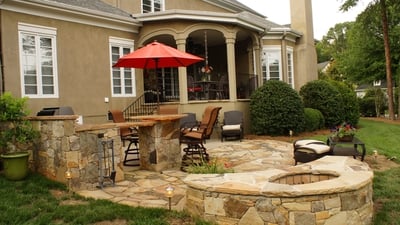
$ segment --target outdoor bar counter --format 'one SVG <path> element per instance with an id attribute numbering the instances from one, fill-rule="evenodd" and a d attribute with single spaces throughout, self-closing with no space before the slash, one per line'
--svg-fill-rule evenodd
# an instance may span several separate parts
<path id="1" fill-rule="evenodd" d="M 186 116 L 186 114 L 167 114 L 165 115 L 152 115 L 129 117 L 130 120 L 141 122 L 151 122 L 155 124 L 152 126 L 140 126 L 139 129 L 140 169 L 160 172 L 167 169 L 176 168 L 181 168 L 181 150 L 179 142 L 180 130 L 180 119 Z"/>

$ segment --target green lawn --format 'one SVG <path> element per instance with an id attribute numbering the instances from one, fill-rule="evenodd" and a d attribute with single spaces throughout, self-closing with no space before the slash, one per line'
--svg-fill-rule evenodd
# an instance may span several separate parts
<path id="1" fill-rule="evenodd" d="M 15 182 L 6 180 L 3 176 L 0 176 L 0 224 L 5 225 L 10 224 L 44 224 L 92 224 L 102 221 L 112 221 L 116 224 L 149 225 L 161 225 L 174 223 L 172 224 L 211 224 L 200 220 L 191 218 L 188 214 L 163 209 L 132 207 L 118 204 L 103 200 L 85 199 L 73 194 L 68 194 L 65 185 L 50 181 L 37 174 L 31 174 L 26 180 Z M 376 172 L 374 179 L 374 200 L 377 210 L 374 216 L 374 225 L 400 225 L 400 168 L 395 168 L 382 172 Z M 359 128 L 356 135 L 366 143 L 367 154 L 371 154 L 373 150 L 378 150 L 379 154 L 400 159 L 399 143 L 400 131 L 400 125 L 393 125 L 362 119 L 359 124 Z M 315 136 L 310 138 L 326 141 L 326 136 Z M 65 193 L 60 195 L 53 193 Z M 72 202 L 74 204 L 66 204 Z"/>
<path id="2" fill-rule="evenodd" d="M 374 188 L 374 201 L 377 212 L 374 216 L 374 225 L 400 225 L 400 168 L 394 168 L 383 172 L 375 172 L 373 188 Z M 385 155 L 388 158 L 394 158 L 395 162 L 399 163 L 400 159 L 400 125 L 396 125 L 364 119 L 360 119 L 356 136 L 362 140 L 366 144 L 367 154 L 372 154 L 373 150 L 377 150 L 379 154 Z M 326 135 L 322 136 L 315 136 L 310 138 L 326 141 Z"/>
<path id="3" fill-rule="evenodd" d="M 0 225 L 47 225 L 52 224 L 63 225 L 67 224 L 82 225 L 94 224 L 103 221 L 101 224 L 116 225 L 165 225 L 169 224 L 202 225 L 211 224 L 198 219 L 191 218 L 188 214 L 174 211 L 168 211 L 167 209 L 153 208 L 132 207 L 115 203 L 105 200 L 86 199 L 74 194 L 68 193 L 65 185 L 51 181 L 38 174 L 30 174 L 26 180 L 15 182 L 6 180 L 4 176 L 0 176 Z"/>

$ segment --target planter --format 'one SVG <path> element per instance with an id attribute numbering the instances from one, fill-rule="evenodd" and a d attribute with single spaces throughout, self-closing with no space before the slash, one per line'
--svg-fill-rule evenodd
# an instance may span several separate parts
<path id="1" fill-rule="evenodd" d="M 334 137 L 335 142 L 336 141 L 343 142 L 352 142 L 353 140 L 354 135 L 346 135 L 342 137 Z"/>
<path id="2" fill-rule="evenodd" d="M 12 180 L 21 180 L 25 178 L 28 174 L 28 169 L 29 171 L 28 165 L 29 153 L 25 151 L 21 152 L 7 153 L 1 155 L 2 160 L 3 162 L 4 170 L 4 174 L 7 179 Z"/>

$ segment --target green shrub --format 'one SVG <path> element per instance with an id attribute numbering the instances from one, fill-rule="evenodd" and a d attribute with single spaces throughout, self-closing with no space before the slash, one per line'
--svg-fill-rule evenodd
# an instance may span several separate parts
<path id="1" fill-rule="evenodd" d="M 357 99 L 357 96 L 354 90 L 346 85 L 345 83 L 331 80 L 330 83 L 334 85 L 338 90 L 342 99 L 343 105 L 343 115 L 342 121 L 344 121 L 353 125 L 357 125 L 360 117 L 360 114 L 359 103 Z"/>
<path id="2" fill-rule="evenodd" d="M 374 97 L 365 97 L 363 98 L 359 98 L 358 102 L 359 100 L 360 112 L 361 116 L 366 117 L 376 117 L 375 102 L 375 101 Z"/>
<path id="3" fill-rule="evenodd" d="M 332 127 L 343 122 L 343 114 L 344 108 L 342 99 L 340 93 L 335 86 L 324 80 L 315 80 L 308 83 L 301 87 L 300 92 L 300 96 L 302 96 L 304 107 L 310 108 L 317 109 L 323 114 L 325 121 L 325 127 Z"/>
<path id="4" fill-rule="evenodd" d="M 289 135 L 289 131 L 292 130 L 295 134 L 304 131 L 304 108 L 302 104 L 301 99 L 297 92 L 287 84 L 281 81 L 268 81 L 254 92 L 251 97 L 250 104 L 250 119 L 253 133 L 260 135 L 264 134 L 273 135 Z"/>
<path id="5" fill-rule="evenodd" d="M 318 130 L 324 127 L 325 126 L 325 122 L 324 118 L 322 114 L 319 110 L 310 108 L 304 108 L 305 118 L 305 130 L 309 132 L 312 131 Z"/>

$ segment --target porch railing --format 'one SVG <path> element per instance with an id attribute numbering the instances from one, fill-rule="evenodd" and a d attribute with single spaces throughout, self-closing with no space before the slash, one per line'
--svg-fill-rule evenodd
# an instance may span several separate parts
<path id="1" fill-rule="evenodd" d="M 149 115 L 154 114 L 158 107 L 157 99 L 155 98 L 158 96 L 151 91 L 145 91 L 143 95 L 139 96 L 136 100 L 127 107 L 124 109 L 123 114 L 124 112 L 124 116 L 128 121 L 132 121 L 129 118 L 133 116 Z"/>

